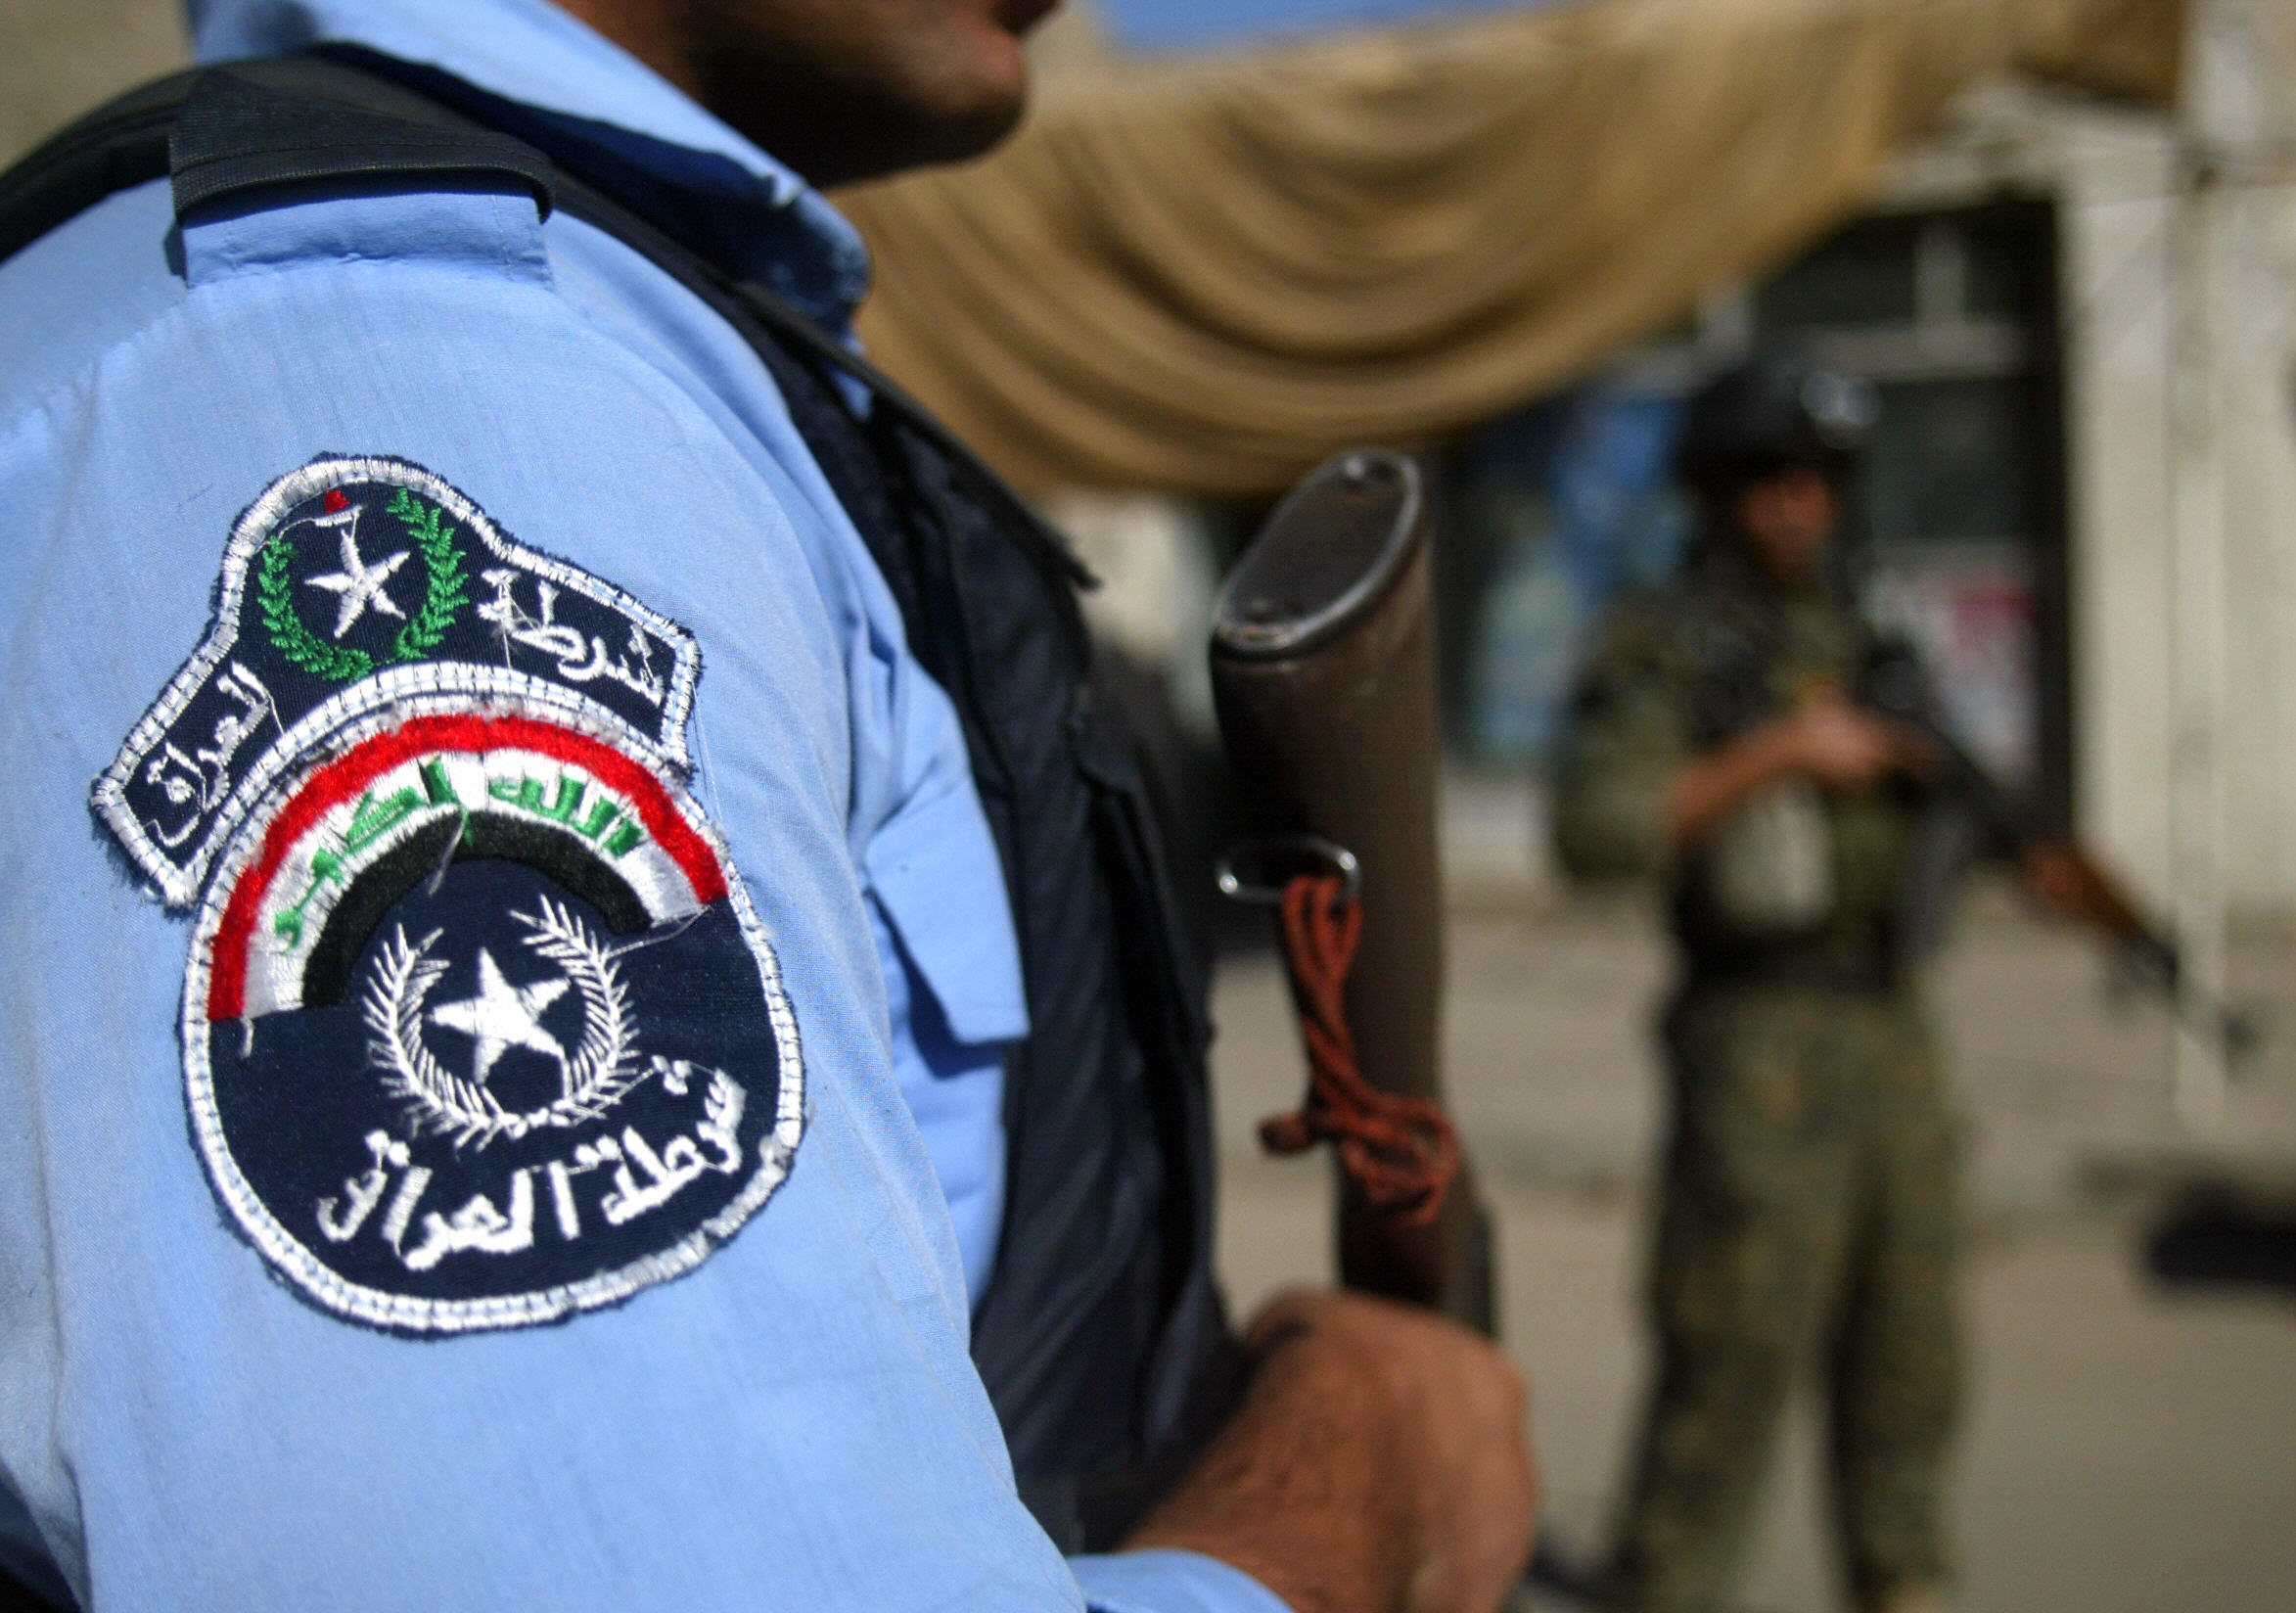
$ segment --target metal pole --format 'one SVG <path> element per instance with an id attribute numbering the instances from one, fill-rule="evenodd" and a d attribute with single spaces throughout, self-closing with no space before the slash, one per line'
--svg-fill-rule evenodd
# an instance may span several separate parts
<path id="1" fill-rule="evenodd" d="M 2176 929 L 2192 981 L 2215 999 L 2223 995 L 2226 945 L 2224 750 L 2226 711 L 2226 516 L 2215 285 L 2222 201 L 2207 144 L 2188 109 L 2181 161 L 2173 263 L 2172 351 L 2171 734 L 2170 805 L 2172 902 Z M 2172 1096 L 2176 1116 L 2189 1132 L 2206 1134 L 2219 1127 L 2225 1104 L 2226 1069 L 2223 1045 L 2180 1020 L 2173 1031 Z M 2207 69 L 2195 61 L 2193 93 L 2197 96 Z"/>

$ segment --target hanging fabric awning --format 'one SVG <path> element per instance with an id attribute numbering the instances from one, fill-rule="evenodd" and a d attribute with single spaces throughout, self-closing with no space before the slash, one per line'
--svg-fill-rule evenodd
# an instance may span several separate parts
<path id="1" fill-rule="evenodd" d="M 1582 373 L 1617 345 L 1678 320 L 1704 289 L 1775 263 L 1860 205 L 1887 155 L 1930 127 L 1956 90 L 2008 69 L 2157 103 L 2173 97 L 2181 28 L 2180 0 L 1584 0 L 1581 4 L 1196 63 L 1120 64 L 1054 75 L 1019 135 L 987 160 L 841 194 L 876 253 L 878 283 L 860 325 L 874 355 L 1022 486 L 1132 485 L 1204 493 L 1269 492 L 1336 447 L 1357 441 L 1420 442 L 1495 414 Z"/>

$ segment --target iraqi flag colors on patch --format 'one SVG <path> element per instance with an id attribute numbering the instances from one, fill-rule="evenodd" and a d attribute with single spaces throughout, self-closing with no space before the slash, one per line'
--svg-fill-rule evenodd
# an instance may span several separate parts
<path id="1" fill-rule="evenodd" d="M 803 1055 L 773 950 L 719 840 L 677 777 L 695 657 L 690 637 L 596 579 L 511 544 L 466 499 L 414 466 L 373 459 L 317 462 L 260 500 L 233 537 L 215 627 L 97 788 L 107 823 L 141 801 L 185 808 L 210 843 L 188 856 L 153 815 L 120 841 L 163 888 L 202 868 L 180 1031 L 193 1135 L 218 1199 L 278 1275 L 329 1313 L 394 1332 L 447 1334 L 558 1320 L 694 1268 L 758 1210 L 789 1171 L 804 1124 Z M 216 712 L 232 744 L 211 798 L 159 789 L 186 713 Z M 401 549 L 355 539 L 348 513 L 388 517 L 409 539 Z M 464 626 L 462 593 L 475 573 L 508 605 Z M 276 598 L 257 609 L 260 637 L 238 630 L 249 576 Z M 585 636 L 566 625 L 570 591 L 586 601 Z M 432 656 L 489 627 L 501 643 Z M 517 666 L 521 638 L 546 665 Z M 295 711 L 280 709 L 278 687 L 300 690 Z M 541 616 L 515 606 L 525 581 Z"/>

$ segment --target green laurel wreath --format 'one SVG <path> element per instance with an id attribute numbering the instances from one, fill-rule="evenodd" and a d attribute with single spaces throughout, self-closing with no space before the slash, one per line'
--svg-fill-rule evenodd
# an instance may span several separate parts
<path id="1" fill-rule="evenodd" d="M 399 518 L 424 554 L 427 576 L 426 600 L 394 636 L 391 657 L 393 663 L 411 662 L 429 654 L 439 642 L 468 596 L 462 557 L 453 541 L 455 529 L 441 524 L 441 511 L 399 486 L 386 508 Z"/>
<path id="2" fill-rule="evenodd" d="M 462 555 L 454 542 L 455 527 L 443 525 L 440 511 L 399 486 L 385 507 L 401 522 L 423 554 L 428 581 L 424 602 L 394 635 L 386 665 L 420 660 L 436 647 L 469 596 Z M 302 621 L 293 601 L 293 547 L 282 533 L 267 541 L 259 556 L 256 577 L 258 611 L 276 648 L 292 664 L 332 682 L 350 682 L 370 674 L 378 664 L 368 651 L 322 641 Z"/>

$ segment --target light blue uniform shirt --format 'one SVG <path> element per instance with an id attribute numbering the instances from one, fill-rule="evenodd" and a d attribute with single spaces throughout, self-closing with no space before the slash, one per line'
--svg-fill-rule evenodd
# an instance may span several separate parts
<path id="1" fill-rule="evenodd" d="M 907 651 L 898 611 L 754 353 L 688 293 L 598 231 L 506 194 L 324 195 L 174 227 L 166 185 L 118 194 L 0 266 L 0 497 L 10 541 L 0 576 L 0 1562 L 95 1609 L 635 1609 L 1102 1607 L 1113 1613 L 1270 1613 L 1281 1605 L 1246 1575 L 1187 1552 L 1063 1560 L 1017 1500 L 999 1430 L 965 1349 L 970 1303 L 992 1267 L 1002 1205 L 1001 1050 L 1028 1029 L 1009 907 L 952 708 Z M 564 1323 L 428 1340 L 371 1330 L 298 1299 L 226 1221 L 188 1134 L 177 1019 L 191 927 L 145 889 L 90 818 L 88 788 L 207 629 L 226 534 L 268 484 L 323 453 L 396 455 L 436 471 L 518 538 L 603 579 L 694 635 L 702 666 L 691 721 L 692 797 L 724 843 L 774 953 L 803 1042 L 806 1126 L 786 1182 L 699 1267 Z M 785 294 L 840 326 L 866 280 L 859 240 L 817 194 L 624 54 L 541 0 L 214 0 L 193 6 L 198 48 L 211 59 L 342 39 L 437 68 L 722 200 L 721 217 Z"/>

